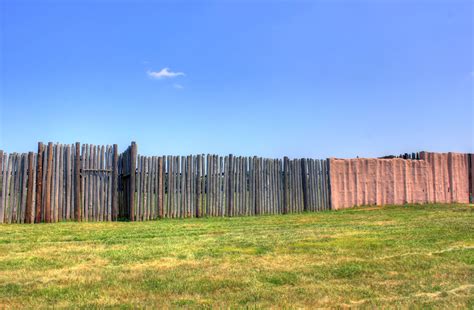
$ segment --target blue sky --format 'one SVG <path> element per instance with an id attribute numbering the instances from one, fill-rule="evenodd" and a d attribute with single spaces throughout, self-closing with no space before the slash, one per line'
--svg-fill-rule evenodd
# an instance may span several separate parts
<path id="1" fill-rule="evenodd" d="M 140 153 L 145 155 L 210 153 L 266 156 L 271 157 L 367 157 L 423 150 L 473 152 L 473 104 L 474 98 L 473 1 L 186 1 L 5 1 L 1 2 L 0 149 L 19 152 L 35 150 L 37 141 L 81 142 L 99 144 L 118 143 L 122 150 L 133 140 L 137 141 Z"/>

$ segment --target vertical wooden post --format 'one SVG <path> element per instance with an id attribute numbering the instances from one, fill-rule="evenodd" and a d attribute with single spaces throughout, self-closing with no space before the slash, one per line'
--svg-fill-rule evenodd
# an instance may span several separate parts
<path id="1" fill-rule="evenodd" d="M 59 173 L 60 163 L 60 145 L 61 144 L 57 143 L 54 147 L 54 157 L 53 162 L 54 160 L 53 175 L 53 191 L 52 216 L 52 222 L 56 222 L 58 221 L 59 201 L 59 177 L 60 171 Z"/>
<path id="2" fill-rule="evenodd" d="M 143 161 L 142 160 L 142 156 L 138 156 L 137 158 L 136 175 L 136 191 L 137 193 L 136 206 L 135 210 L 136 214 L 134 214 L 134 220 L 140 220 L 141 209 L 142 205 L 142 187 L 143 177 L 142 179 L 143 174 L 142 169 L 142 165 Z"/>
<path id="3" fill-rule="evenodd" d="M 21 174 L 18 175 L 22 177 L 21 178 L 19 190 L 19 213 L 17 219 L 17 223 L 24 223 L 24 220 L 26 212 L 26 208 L 27 188 L 27 154 L 21 154 L 19 164 L 21 165 L 17 168 L 21 170 Z"/>
<path id="4" fill-rule="evenodd" d="M 258 215 L 260 214 L 261 202 L 261 191 L 260 187 L 261 183 L 260 172 L 260 158 L 259 158 L 255 156 L 254 159 L 254 174 L 255 178 L 254 178 L 255 198 L 255 204 L 254 215 Z"/>
<path id="5" fill-rule="evenodd" d="M 29 152 L 28 155 L 28 170 L 27 197 L 26 205 L 25 218 L 25 223 L 31 223 L 32 218 L 33 196 L 33 160 L 34 160 L 33 156 L 34 156 L 33 152 Z M 1 156 L 3 154 L 0 154 L 0 158 Z M 1 166 L 1 161 L 0 163 L 0 168 Z"/>
<path id="6" fill-rule="evenodd" d="M 231 153 L 229 156 L 229 171 L 228 184 L 227 191 L 228 189 L 227 198 L 227 204 L 228 208 L 227 212 L 227 216 L 231 216 L 233 215 L 234 201 L 234 195 L 233 186 L 234 186 L 232 178 L 233 173 L 232 172 L 232 167 L 234 160 L 233 156 Z"/>
<path id="7" fill-rule="evenodd" d="M 473 161 L 474 154 L 468 154 L 470 153 L 466 154 L 467 159 L 468 179 L 468 186 L 469 186 L 468 191 L 468 195 L 469 195 L 468 200 L 471 204 L 473 201 L 473 188 L 474 190 L 473 182 L 474 174 L 473 176 L 474 169 L 472 159 Z"/>
<path id="8" fill-rule="evenodd" d="M 309 203 L 308 201 L 309 197 L 308 192 L 309 188 L 308 187 L 308 168 L 307 159 L 303 158 L 302 160 L 301 158 L 301 169 L 302 179 L 302 183 L 303 209 L 304 211 L 308 211 L 308 207 Z"/>
<path id="9" fill-rule="evenodd" d="M 80 179 L 82 196 L 80 201 L 82 205 L 81 208 L 82 216 L 82 220 L 89 221 L 92 219 L 92 211 L 91 207 L 92 193 L 92 173 L 89 172 L 92 167 L 91 145 L 86 144 L 81 147 L 82 151 L 81 166 L 83 171 L 81 181 Z M 75 210 L 73 216 L 75 218 Z M 76 149 L 74 146 L 74 150 Z M 74 192 L 75 194 L 75 187 Z M 74 165 L 75 168 L 75 162 Z"/>
<path id="10" fill-rule="evenodd" d="M 249 214 L 247 215 L 252 215 L 254 214 L 255 206 L 254 184 L 254 162 L 252 157 L 247 158 L 249 162 L 248 169 L 249 191 Z"/>
<path id="11" fill-rule="evenodd" d="M 308 193 L 307 198 L 308 196 L 308 204 L 309 202 L 308 209 L 310 211 L 315 211 L 315 205 L 313 197 L 315 187 L 313 181 L 314 181 L 313 164 L 314 161 L 311 159 L 307 159 L 306 162 L 307 163 L 306 167 L 308 175 L 307 191 Z"/>
<path id="12" fill-rule="evenodd" d="M 56 217 L 55 222 L 63 220 L 64 216 L 63 207 L 63 192 L 64 194 L 63 185 L 63 174 L 64 170 L 63 169 L 64 164 L 63 159 L 64 151 L 62 143 L 61 145 L 60 143 L 59 148 L 57 154 L 58 161 L 57 168 L 57 190 L 55 198 L 56 200 L 56 205 L 58 209 L 56 213 Z"/>
<path id="13" fill-rule="evenodd" d="M 320 188 L 321 180 L 319 166 L 319 160 L 314 160 L 313 163 L 313 167 L 312 167 L 314 178 L 314 191 L 313 196 L 315 203 L 316 207 L 316 211 L 318 211 L 322 210 L 322 206 L 320 192 Z"/>
<path id="14" fill-rule="evenodd" d="M 161 198 L 160 202 L 161 206 L 160 212 L 160 217 L 164 217 L 165 216 L 166 204 L 165 204 L 167 180 L 166 163 L 166 156 L 164 155 L 162 156 L 161 157 L 161 163 L 160 178 L 161 182 L 160 187 Z"/>
<path id="15" fill-rule="evenodd" d="M 157 183 L 158 185 L 157 174 L 157 158 L 156 156 L 152 156 L 150 160 L 151 162 L 151 167 L 150 192 L 150 217 L 149 219 L 153 220 L 157 218 L 157 198 L 158 188 Z"/>
<path id="16" fill-rule="evenodd" d="M 470 190 L 470 195 L 469 199 L 470 203 L 474 203 L 474 154 L 472 153 L 468 155 L 469 157 L 469 163 L 470 163 L 469 168 L 469 172 Z"/>
<path id="17" fill-rule="evenodd" d="M 200 155 L 197 155 L 195 159 L 195 176 L 194 174 L 195 180 L 195 189 L 194 187 L 195 193 L 195 217 L 200 217 L 200 168 Z"/>
<path id="18" fill-rule="evenodd" d="M 14 156 L 16 155 L 12 154 L 9 154 L 8 157 L 7 161 L 5 164 L 6 171 L 4 172 L 5 178 L 4 182 L 5 186 L 5 190 L 3 194 L 5 198 L 4 212 L 3 217 L 3 222 L 8 223 L 10 223 L 11 205 L 11 201 L 9 198 L 10 193 L 14 190 L 10 188 L 14 186 L 9 183 L 13 183 L 12 178 L 14 176 L 12 171 Z"/>
<path id="19" fill-rule="evenodd" d="M 3 163 L 4 153 L 1 149 L 0 151 L 0 223 L 3 223 L 4 211 L 4 194 L 3 194 L 5 190 L 3 187 L 4 182 L 3 181 L 6 176 L 4 178 L 4 171 L 7 170 L 3 168 Z"/>
<path id="20" fill-rule="evenodd" d="M 66 194 L 65 192 L 66 198 L 65 204 L 66 206 L 66 218 L 68 221 L 71 217 L 71 192 L 72 188 L 71 186 L 72 180 L 72 176 L 71 165 L 72 167 L 71 158 L 71 146 L 67 144 L 66 151 L 66 166 L 65 164 L 66 170 Z"/>
<path id="21" fill-rule="evenodd" d="M 46 176 L 46 185 L 45 206 L 45 222 L 50 223 L 51 221 L 51 202 L 52 180 L 52 174 L 53 152 L 53 146 L 52 142 L 49 142 L 48 145 L 47 163 Z"/>
<path id="22" fill-rule="evenodd" d="M 153 197 L 152 193 L 153 168 L 152 161 L 152 157 L 148 157 L 146 160 L 147 166 L 148 167 L 147 174 L 147 189 L 146 187 L 147 195 L 146 211 L 146 215 L 145 220 L 150 220 L 151 218 L 152 213 L 152 209 L 151 207 L 153 199 L 151 198 Z"/>
<path id="23" fill-rule="evenodd" d="M 179 212 L 180 202 L 180 191 L 179 193 L 180 187 L 180 156 L 173 156 L 174 160 L 174 192 L 173 190 L 174 196 L 174 213 L 173 218 L 176 218 L 180 216 Z"/>
<path id="24" fill-rule="evenodd" d="M 284 174 L 283 165 L 283 160 L 279 159 L 278 162 L 278 167 L 279 185 L 278 183 L 279 189 L 279 213 L 282 214 L 283 214 L 283 209 L 285 204 L 284 201 L 284 182 L 283 184 L 284 177 L 283 172 Z"/>
<path id="25" fill-rule="evenodd" d="M 135 192 L 136 172 L 137 150 L 137 146 L 134 140 L 131 144 L 130 149 L 130 177 L 129 208 L 129 216 L 130 221 L 134 221 L 135 219 Z"/>
<path id="26" fill-rule="evenodd" d="M 228 201 L 227 203 L 228 190 L 228 186 L 229 168 L 229 157 L 225 155 L 224 159 L 223 174 L 223 200 L 221 208 L 221 216 L 225 216 L 227 211 L 226 212 L 227 208 Z"/>
<path id="27" fill-rule="evenodd" d="M 258 215 L 259 214 L 260 206 L 261 206 L 260 199 L 260 173 L 259 168 L 260 158 L 254 156 L 254 186 L 255 200 L 254 211 L 254 215 Z"/>
<path id="28" fill-rule="evenodd" d="M 167 217 L 173 217 L 173 213 L 174 211 L 173 207 L 174 201 L 174 174 L 173 170 L 174 166 L 174 161 L 173 156 L 168 155 L 167 158 L 167 168 L 168 166 L 167 181 L 168 184 L 167 189 L 167 211 L 166 213 Z"/>
<path id="29" fill-rule="evenodd" d="M 199 215 L 201 217 L 206 215 L 205 208 L 205 159 L 204 154 L 201 154 L 199 158 L 200 162 L 200 188 L 201 190 L 199 195 L 200 201 Z"/>
<path id="30" fill-rule="evenodd" d="M 185 195 L 186 191 L 185 177 L 186 163 L 185 156 L 179 156 L 179 160 L 181 168 L 181 173 L 177 175 L 180 175 L 180 182 L 178 185 L 179 189 L 180 187 L 179 194 L 180 192 L 179 197 L 180 197 L 179 202 L 179 217 L 181 218 L 185 217 L 184 212 L 185 214 L 186 204 L 186 199 Z"/>
<path id="31" fill-rule="evenodd" d="M 288 212 L 289 198 L 289 159 L 288 157 L 284 157 L 283 168 L 284 174 L 284 178 L 283 182 L 284 186 L 283 193 L 283 214 L 287 214 Z"/>
<path id="32" fill-rule="evenodd" d="M 192 209 L 192 193 L 191 188 L 192 188 L 191 184 L 193 179 L 192 178 L 192 156 L 188 155 L 186 159 L 187 159 L 186 166 L 186 217 L 192 217 L 191 211 Z"/>
<path id="33" fill-rule="evenodd" d="M 74 190 L 75 196 L 74 208 L 75 214 L 75 218 L 77 221 L 81 221 L 82 219 L 81 204 L 82 198 L 81 200 L 82 195 L 81 184 L 81 172 L 80 168 L 81 164 L 80 153 L 80 143 L 76 141 L 75 146 L 75 153 L 74 172 L 75 184 L 74 183 L 75 188 Z"/>
<path id="34" fill-rule="evenodd" d="M 113 169 L 112 174 L 112 221 L 116 221 L 118 217 L 118 145 L 114 143 L 113 147 L 113 151 L 112 168 Z"/>
<path id="35" fill-rule="evenodd" d="M 211 182 L 211 192 L 212 212 L 212 216 L 216 216 L 216 205 L 217 199 L 216 201 L 217 193 L 217 156 L 215 155 L 211 155 L 212 164 L 211 169 L 211 177 L 212 175 Z"/>
<path id="36" fill-rule="evenodd" d="M 35 223 L 37 223 L 41 222 L 41 218 L 42 200 L 43 200 L 42 196 L 43 192 L 42 193 L 43 183 L 43 153 L 44 147 L 42 142 L 39 142 L 38 145 L 37 168 L 36 166 L 37 171 L 36 176 L 36 202 L 35 219 Z"/>
<path id="37" fill-rule="evenodd" d="M 240 156 L 238 160 L 238 181 L 239 201 L 240 206 L 239 211 L 239 216 L 241 216 L 245 215 L 246 210 L 245 201 L 245 193 L 244 178 L 245 174 L 244 170 L 245 164 L 245 158 L 244 156 Z"/>
<path id="38" fill-rule="evenodd" d="M 220 181 L 220 185 L 219 191 L 220 195 L 219 214 L 219 216 L 224 216 L 225 212 L 224 209 L 225 203 L 224 199 L 227 188 L 226 187 L 225 171 L 226 161 L 225 157 L 220 157 L 220 164 L 221 168 L 219 177 Z"/>
<path id="39" fill-rule="evenodd" d="M 164 196 L 163 189 L 163 183 L 164 179 L 163 166 L 164 161 L 163 157 L 158 157 L 158 167 L 157 171 L 158 183 L 157 193 L 158 197 L 158 206 L 157 204 L 158 212 L 158 216 L 160 219 L 163 218 L 163 206 L 164 208 L 163 201 L 164 201 L 163 196 Z"/>
<path id="40" fill-rule="evenodd" d="M 327 209 L 332 209 L 331 194 L 331 188 L 330 169 L 330 160 L 328 159 L 326 159 L 326 169 L 325 186 L 327 202 Z"/>
<path id="41" fill-rule="evenodd" d="M 205 190 L 202 191 L 205 192 L 205 206 L 202 208 L 205 208 L 205 216 L 209 216 L 211 215 L 210 210 L 210 173 L 211 169 L 210 160 L 210 156 L 208 153 L 204 159 L 206 163 L 205 178 L 205 182 L 204 186 Z"/>
<path id="42" fill-rule="evenodd" d="M 20 205 L 21 207 L 21 190 L 20 186 L 21 174 L 21 170 L 22 154 L 20 154 L 16 153 L 15 155 L 16 161 L 15 159 L 15 164 L 13 167 L 12 173 L 14 173 L 13 188 L 13 194 L 14 196 L 12 205 L 13 207 L 12 212 L 11 223 L 16 223 L 18 219 L 20 219 L 21 210 Z"/>
<path id="43" fill-rule="evenodd" d="M 301 185 L 301 174 L 300 172 L 301 164 L 299 159 L 295 158 L 294 162 L 295 182 L 295 187 L 296 203 L 296 207 L 295 211 L 298 212 L 302 211 L 301 210 L 301 197 L 300 192 L 301 188 L 300 183 Z"/>
<path id="44" fill-rule="evenodd" d="M 266 161 L 263 157 L 259 158 L 259 163 L 260 183 L 260 191 L 261 195 L 260 196 L 260 200 L 259 215 L 267 213 L 266 212 L 266 166 L 265 168 Z"/>

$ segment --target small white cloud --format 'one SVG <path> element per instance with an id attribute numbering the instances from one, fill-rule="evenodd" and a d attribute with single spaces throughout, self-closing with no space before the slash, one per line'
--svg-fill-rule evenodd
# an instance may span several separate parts
<path id="1" fill-rule="evenodd" d="M 176 89 L 183 89 L 184 87 L 180 84 L 173 84 L 173 87 Z"/>
<path id="2" fill-rule="evenodd" d="M 153 71 L 149 70 L 147 71 L 147 75 L 151 78 L 157 79 L 168 78 L 173 78 L 179 76 L 184 76 L 186 75 L 182 72 L 173 72 L 168 69 L 170 68 L 164 68 L 159 71 Z"/>

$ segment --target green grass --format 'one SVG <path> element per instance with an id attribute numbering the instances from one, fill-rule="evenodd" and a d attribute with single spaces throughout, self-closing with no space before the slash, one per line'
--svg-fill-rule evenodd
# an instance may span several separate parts
<path id="1" fill-rule="evenodd" d="M 370 207 L 339 211 L 278 216 L 173 220 L 133 223 L 68 223 L 0 226 L 0 307 L 72 307 L 95 308 L 111 307 L 260 308 L 274 307 L 285 308 L 301 308 L 359 306 L 368 307 L 400 307 L 435 308 L 474 307 L 474 219 L 472 205 L 418 205 L 412 206 L 374 208 Z"/>

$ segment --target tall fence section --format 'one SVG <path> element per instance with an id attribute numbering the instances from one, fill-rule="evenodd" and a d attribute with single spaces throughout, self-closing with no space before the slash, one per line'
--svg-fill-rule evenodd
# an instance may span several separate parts
<path id="1" fill-rule="evenodd" d="M 38 153 L 7 154 L 0 150 L 0 223 L 26 223 L 55 222 L 68 220 L 89 221 L 113 221 L 121 219 L 140 221 L 162 218 L 174 218 L 220 216 L 245 216 L 265 214 L 281 214 L 308 211 L 330 210 L 329 169 L 328 160 L 302 159 L 272 159 L 256 157 L 205 155 L 173 156 L 142 156 L 137 154 L 137 145 L 133 142 L 124 152 L 119 155 L 117 145 L 102 146 L 76 143 L 70 145 L 38 143 Z"/>
<path id="2" fill-rule="evenodd" d="M 374 205 L 435 202 L 444 203 L 458 202 L 463 203 L 474 202 L 474 154 L 420 152 L 372 159 L 288 159 L 273 159 L 257 157 L 207 155 L 171 156 L 143 156 L 138 154 L 137 145 L 133 142 L 123 153 L 119 153 L 117 145 L 96 145 L 75 143 L 70 145 L 50 143 L 46 145 L 39 143 L 37 152 L 7 154 L 0 150 L 0 223 L 27 223 L 54 222 L 71 220 L 86 221 L 114 221 L 124 219 L 142 221 L 163 218 L 213 217 L 224 216 L 247 216 L 269 214 L 281 214 L 346 208 L 358 205 Z"/>
<path id="3" fill-rule="evenodd" d="M 136 172 L 134 206 L 130 208 L 133 220 L 147 220 L 165 217 L 174 218 L 212 216 L 244 216 L 266 214 L 279 214 L 306 211 L 326 210 L 330 208 L 329 201 L 327 161 L 306 159 L 270 159 L 255 157 L 218 156 L 218 155 L 169 156 L 155 157 L 138 156 Z"/>
<path id="4" fill-rule="evenodd" d="M 329 159 L 330 171 L 331 209 L 342 209 L 360 205 L 384 205 L 391 204 L 398 205 L 408 203 L 466 203 L 473 202 L 473 194 L 474 190 L 473 181 L 473 164 L 474 154 L 451 153 L 439 153 L 421 152 L 417 155 L 407 158 L 403 157 L 399 158 L 391 157 L 380 158 L 334 159 Z"/>

